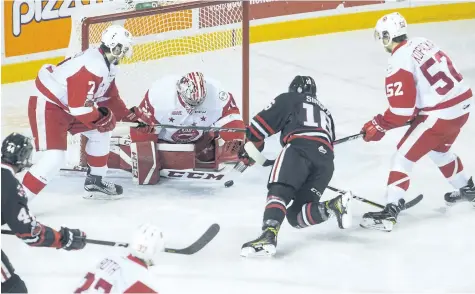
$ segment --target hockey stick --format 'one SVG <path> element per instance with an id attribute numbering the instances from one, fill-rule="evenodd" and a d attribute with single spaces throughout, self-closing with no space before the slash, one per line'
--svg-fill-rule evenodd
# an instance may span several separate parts
<path id="1" fill-rule="evenodd" d="M 191 126 L 181 126 L 166 124 L 156 124 L 153 126 L 158 128 L 179 129 L 192 129 L 205 131 L 214 132 L 212 131 L 223 132 L 240 132 L 244 133 L 248 132 L 247 129 L 243 128 L 231 128 L 217 127 Z"/>
<path id="2" fill-rule="evenodd" d="M 361 197 L 353 194 L 353 198 L 364 203 L 366 203 L 379 208 L 382 209 L 386 206 L 380 204 Z M 406 202 L 405 207 L 404 205 L 404 210 L 412 207 L 417 204 L 423 199 L 423 195 L 421 194 L 416 197 L 410 201 Z M 340 193 L 345 193 L 346 191 L 333 187 L 329 185 L 327 188 L 332 191 Z"/>
<path id="3" fill-rule="evenodd" d="M 219 225 L 215 223 L 210 226 L 204 234 L 200 236 L 201 237 L 189 246 L 181 249 L 167 248 L 166 247 L 164 251 L 168 253 L 172 253 L 188 255 L 194 254 L 199 251 L 207 245 L 218 233 L 220 229 Z M 127 248 L 129 245 L 128 243 L 108 241 L 89 239 L 85 239 L 86 243 L 106 246 L 121 247 Z M 1 230 L 1 234 L 16 235 L 12 231 L 8 230 Z"/>

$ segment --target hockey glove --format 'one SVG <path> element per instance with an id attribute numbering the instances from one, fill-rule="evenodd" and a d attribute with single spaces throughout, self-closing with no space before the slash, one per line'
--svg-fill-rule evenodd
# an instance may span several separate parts
<path id="1" fill-rule="evenodd" d="M 115 128 L 116 124 L 116 120 L 114 115 L 111 110 L 106 107 L 99 107 L 98 111 L 100 112 L 101 116 L 97 121 L 93 122 L 93 123 L 97 130 L 101 133 L 103 133 L 111 131 Z"/>
<path id="2" fill-rule="evenodd" d="M 133 107 L 129 109 L 129 114 L 126 115 L 122 120 L 122 121 L 127 122 L 138 122 L 151 126 L 155 125 L 155 121 L 151 114 L 147 112 L 143 112 L 139 107 Z"/>
<path id="3" fill-rule="evenodd" d="M 58 232 L 62 235 L 60 239 L 61 247 L 59 247 L 68 251 L 73 250 L 79 250 L 84 248 L 86 244 L 85 239 L 86 241 L 86 234 L 78 229 L 70 229 L 65 227 L 61 227 L 61 230 Z"/>
<path id="4" fill-rule="evenodd" d="M 381 140 L 384 136 L 386 131 L 393 128 L 391 124 L 387 122 L 381 114 L 379 114 L 376 116 L 371 120 L 366 123 L 363 127 L 361 131 L 364 135 L 363 139 L 367 142 L 373 141 L 377 141 Z"/>

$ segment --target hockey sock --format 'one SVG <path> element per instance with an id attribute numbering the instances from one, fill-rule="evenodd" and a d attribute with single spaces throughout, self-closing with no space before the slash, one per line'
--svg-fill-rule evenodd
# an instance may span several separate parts
<path id="1" fill-rule="evenodd" d="M 297 221 L 299 228 L 304 228 L 308 226 L 315 225 L 323 222 L 329 219 L 330 215 L 328 211 L 329 209 L 327 206 L 328 201 L 323 203 L 313 202 L 307 203 L 302 206 L 301 211 L 297 215 Z"/>
<path id="2" fill-rule="evenodd" d="M 457 155 L 456 158 L 451 162 L 445 165 L 439 167 L 440 170 L 444 176 L 455 189 L 459 189 L 467 185 L 469 179 L 465 174 L 463 170 L 464 168 L 462 163 L 459 157 Z"/>
<path id="3" fill-rule="evenodd" d="M 287 211 L 286 207 L 287 203 L 283 198 L 276 196 L 272 195 L 268 195 L 263 218 L 263 230 L 266 225 L 267 221 L 272 220 L 274 220 L 278 222 L 280 227 L 284 219 L 287 212 Z"/>

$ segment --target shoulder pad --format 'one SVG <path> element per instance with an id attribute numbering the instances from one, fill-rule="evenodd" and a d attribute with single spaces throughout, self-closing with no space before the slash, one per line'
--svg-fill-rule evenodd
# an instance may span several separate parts
<path id="1" fill-rule="evenodd" d="M 99 77 L 107 77 L 109 74 L 109 70 L 102 54 L 98 50 L 97 48 L 90 48 L 76 56 L 75 58 L 81 58 L 81 62 L 83 63 L 85 68 L 91 73 Z"/>

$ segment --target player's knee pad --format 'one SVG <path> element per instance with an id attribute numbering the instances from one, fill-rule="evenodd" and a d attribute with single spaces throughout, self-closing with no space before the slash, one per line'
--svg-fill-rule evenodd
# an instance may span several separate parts
<path id="1" fill-rule="evenodd" d="M 25 175 L 23 179 L 23 184 L 26 189 L 28 199 L 30 200 L 34 198 L 48 183 L 59 171 L 64 164 L 66 160 L 66 151 L 62 150 L 48 150 L 37 153 L 39 158 L 37 162 L 31 167 Z"/>
<path id="2" fill-rule="evenodd" d="M 110 149 L 110 144 L 112 132 L 107 132 L 101 133 L 96 130 L 92 130 L 87 132 L 81 133 L 88 138 L 85 150 L 88 155 L 95 156 L 103 156 L 108 154 Z"/>
<path id="3" fill-rule="evenodd" d="M 158 152 L 157 145 L 156 141 L 150 141 L 146 142 L 135 142 L 130 144 L 132 167 L 133 181 L 140 185 L 150 185 L 157 184 L 160 179 L 160 173 L 161 165 Z"/>
<path id="4" fill-rule="evenodd" d="M 2 283 L 1 288 L 1 292 L 4 293 L 28 293 L 28 291 L 26 285 L 22 279 L 16 274 L 13 274 L 7 281 L 3 282 Z"/>
<path id="5" fill-rule="evenodd" d="M 286 205 L 293 199 L 295 195 L 295 191 L 293 187 L 284 184 L 278 183 L 273 183 L 269 185 L 268 193 L 268 197 L 271 196 L 277 197 L 283 200 L 286 204 Z"/>
<path id="6" fill-rule="evenodd" d="M 391 170 L 393 171 L 405 173 L 405 174 L 409 174 L 412 170 L 414 166 L 414 162 L 406 158 L 403 153 L 402 153 L 398 151 L 394 155 L 392 159 L 392 165 Z"/>
<path id="7" fill-rule="evenodd" d="M 287 212 L 286 217 L 288 222 L 292 227 L 296 228 L 300 228 L 299 223 L 298 225 L 297 217 L 301 209 L 302 208 L 298 205 L 296 205 L 294 204 L 287 208 Z"/>
<path id="8" fill-rule="evenodd" d="M 36 177 L 40 177 L 47 181 L 56 175 L 59 171 L 61 167 L 65 164 L 66 160 L 66 151 L 62 150 L 47 150 L 45 151 L 39 152 L 39 160 L 30 168 L 29 172 Z"/>
<path id="9" fill-rule="evenodd" d="M 451 152 L 443 152 L 445 153 L 435 151 L 431 151 L 427 154 L 430 158 L 437 166 L 441 167 L 446 165 L 456 160 L 457 159 L 457 155 Z"/>

